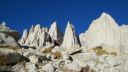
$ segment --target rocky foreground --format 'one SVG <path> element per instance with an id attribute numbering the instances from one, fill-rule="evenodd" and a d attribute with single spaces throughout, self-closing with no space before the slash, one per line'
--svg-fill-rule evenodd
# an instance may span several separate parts
<path id="1" fill-rule="evenodd" d="M 0 72 L 6 72 L 4 71 L 13 72 L 128 72 L 128 26 L 126 25 L 119 26 L 115 21 L 109 14 L 103 13 L 102 14 L 98 19 L 97 19 L 93 21 L 88 29 L 85 33 L 81 33 L 78 37 L 75 33 L 75 30 L 73 25 L 68 22 L 64 35 L 57 26 L 56 22 L 53 23 L 49 29 L 46 27 L 41 27 L 40 24 L 30 27 L 32 28 L 28 31 L 26 28 L 23 32 L 23 36 L 20 38 L 19 33 L 13 30 L 11 30 L 8 26 L 7 28 L 4 21 L 0 26 Z"/>

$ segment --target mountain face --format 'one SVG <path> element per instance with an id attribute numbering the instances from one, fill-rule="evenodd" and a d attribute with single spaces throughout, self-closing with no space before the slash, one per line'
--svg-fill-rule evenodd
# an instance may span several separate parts
<path id="1" fill-rule="evenodd" d="M 112 17 L 108 14 L 103 12 L 100 17 L 95 20 L 93 20 L 88 29 L 85 33 L 81 33 L 77 39 L 77 35 L 76 37 L 74 26 L 72 25 L 68 22 L 67 26 L 65 30 L 64 37 L 63 34 L 57 26 L 56 22 L 54 22 L 52 23 L 50 28 L 42 27 L 38 24 L 34 26 L 31 27 L 30 31 L 24 30 L 23 35 L 19 42 L 21 45 L 33 47 L 40 48 L 44 47 L 48 45 L 58 46 L 62 46 L 64 48 L 70 48 L 74 46 L 79 46 L 88 47 L 86 48 L 91 49 L 95 47 L 101 46 L 105 46 L 109 51 L 114 50 L 120 50 L 120 48 L 121 46 L 123 50 L 128 48 L 127 41 L 127 26 L 118 26 L 118 25 Z M 9 30 L 9 28 L 5 28 L 8 30 Z M 4 22 L 3 25 L 5 24 Z M 79 41 L 80 39 L 80 43 Z"/>
<path id="2" fill-rule="evenodd" d="M 120 47 L 122 51 L 127 51 L 128 49 L 128 25 L 122 25 L 120 28 L 120 33 L 121 36 L 120 39 L 121 37 L 120 41 L 121 39 Z"/>
<path id="3" fill-rule="evenodd" d="M 81 46 L 86 47 L 89 49 L 91 49 L 95 47 L 101 46 L 105 46 L 108 50 L 120 50 L 120 47 L 127 48 L 127 38 L 126 40 L 127 34 L 127 26 L 118 26 L 118 25 L 112 17 L 108 14 L 103 12 L 100 17 L 95 20 L 93 20 L 88 29 L 85 33 L 81 33 L 77 39 L 77 35 L 76 37 L 74 26 L 72 25 L 68 22 L 67 26 L 65 30 L 64 37 L 63 34 L 57 26 L 56 22 L 53 22 L 50 27 L 49 29 L 45 27 L 41 27 L 39 24 L 31 27 L 30 31 L 24 30 L 23 35 L 19 42 L 21 45 L 33 47 L 40 48 L 47 46 L 47 44 L 54 44 L 54 46 L 62 46 L 64 48 L 70 48 L 74 46 L 80 46 L 81 43 Z M 80 39 L 80 43 L 79 41 Z M 110 48 L 107 48 L 108 47 Z"/>
<path id="4" fill-rule="evenodd" d="M 88 29 L 85 33 L 83 38 L 82 37 L 82 34 L 81 37 L 82 39 L 84 39 L 85 43 L 88 47 L 89 48 L 93 48 L 98 46 L 103 45 L 113 46 L 115 48 L 119 48 L 120 44 L 120 36 L 119 27 L 117 23 L 115 21 L 109 14 L 103 13 L 102 14 L 99 18 L 95 20 L 91 23 L 89 28 Z"/>
<path id="5" fill-rule="evenodd" d="M 63 35 L 57 26 L 56 22 L 52 23 L 52 24 L 49 29 L 47 27 L 43 27 L 42 28 L 40 24 L 34 25 L 33 24 L 30 30 L 25 29 L 22 36 L 20 40 L 19 41 L 19 36 L 18 32 L 15 31 L 6 26 L 6 24 L 4 21 L 0 26 L 0 71 L 5 72 L 34 72 L 127 72 L 128 70 L 128 26 L 126 25 L 118 26 L 118 25 L 115 21 L 109 14 L 103 13 L 102 13 L 100 17 L 93 21 L 88 29 L 85 33 L 81 33 L 78 38 L 76 34 L 75 33 L 75 29 L 73 25 L 68 22 L 67 26 L 65 30 L 64 37 Z"/>

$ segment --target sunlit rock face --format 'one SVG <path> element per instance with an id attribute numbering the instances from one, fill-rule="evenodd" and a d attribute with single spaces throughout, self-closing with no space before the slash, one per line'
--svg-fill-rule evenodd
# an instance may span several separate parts
<path id="1" fill-rule="evenodd" d="M 2 65 L 3 64 L 7 64 L 16 63 L 20 61 L 20 55 L 19 52 L 18 54 L 16 50 L 20 49 L 20 46 L 17 41 L 19 40 L 19 33 L 13 30 L 12 30 L 8 27 L 7 27 L 5 22 L 4 21 L 1 25 L 0 23 L 0 65 Z M 0 70 L 1 70 L 1 66 L 0 66 Z"/>
<path id="2" fill-rule="evenodd" d="M 72 25 L 68 22 L 65 32 L 64 36 L 63 41 L 62 47 L 67 48 L 71 48 L 72 46 L 79 45 L 78 40 L 75 34 L 75 30 L 73 25 Z"/>
<path id="3" fill-rule="evenodd" d="M 5 22 L 4 21 L 1 25 L 0 23 L 0 31 L 5 31 L 9 32 L 14 31 L 12 30 L 8 27 L 7 27 Z"/>
<path id="4" fill-rule="evenodd" d="M 23 32 L 23 34 L 21 40 L 19 41 L 21 45 L 25 44 L 26 41 L 28 36 L 28 32 L 26 28 Z"/>
<path id="5" fill-rule="evenodd" d="M 19 46 L 19 45 L 15 39 L 15 38 L 5 33 L 1 33 L 0 31 L 0 46 L 12 46 L 16 47 Z"/>
<path id="6" fill-rule="evenodd" d="M 63 35 L 59 29 L 56 24 L 56 22 L 54 22 L 51 26 L 49 30 L 47 30 L 49 29 L 45 27 L 41 27 L 40 24 L 38 24 L 34 26 L 31 27 L 30 31 L 27 31 L 26 28 L 23 32 L 23 35 L 19 42 L 21 45 L 28 46 L 32 47 L 41 48 L 47 45 L 47 43 L 51 44 L 50 43 L 52 44 L 59 45 L 62 43 L 63 39 Z"/>
<path id="7" fill-rule="evenodd" d="M 52 40 L 53 43 L 54 41 L 57 45 L 57 43 L 60 44 L 63 42 L 63 35 L 59 28 L 57 26 L 56 22 L 52 22 L 54 23 L 52 24 L 49 30 L 49 34 Z"/>
<path id="8" fill-rule="evenodd" d="M 106 45 L 111 46 L 118 49 L 120 45 L 120 36 L 119 27 L 117 23 L 115 21 L 109 14 L 103 13 L 102 14 L 98 19 L 97 19 L 93 21 L 90 25 L 90 26 L 86 32 L 84 36 L 84 41 L 85 41 L 87 46 L 89 47 L 87 48 L 92 48 L 102 45 Z"/>
<path id="9" fill-rule="evenodd" d="M 126 25 L 118 26 L 117 24 L 111 16 L 105 13 L 103 13 L 100 17 L 92 22 L 90 26 L 86 32 L 79 35 L 79 40 L 76 36 L 74 26 L 68 22 L 65 32 L 64 37 L 63 39 L 63 35 L 57 26 L 55 21 L 52 25 L 49 30 L 45 27 L 42 27 L 38 24 L 30 29 L 30 31 L 24 30 L 23 35 L 19 42 L 20 43 L 22 48 L 18 49 L 12 49 L 12 47 L 4 46 L 0 46 L 0 64 L 2 63 L 6 64 L 15 63 L 17 64 L 9 67 L 11 67 L 9 71 L 16 72 L 26 72 L 24 71 L 33 72 L 83 72 L 127 72 L 128 70 L 128 26 Z M 11 46 L 16 43 L 18 45 L 17 40 L 14 39 L 17 38 L 17 34 L 15 38 L 12 34 L 15 31 L 10 32 L 9 28 L 6 27 L 4 22 L 0 27 L 0 44 L 2 45 L 7 44 Z M 0 70 L 4 68 L 1 64 L 0 66 Z M 24 47 L 27 46 L 31 46 L 27 48 Z M 119 50 L 120 52 L 115 52 Z M 33 48 L 33 46 L 35 47 L 37 48 Z M 7 70 L 6 67 L 5 70 Z"/>
<path id="10" fill-rule="evenodd" d="M 87 47 L 85 39 L 85 33 L 81 33 L 79 36 L 79 38 L 81 46 L 86 47 Z"/>
<path id="11" fill-rule="evenodd" d="M 36 25 L 31 27 L 30 31 L 28 33 L 27 30 L 24 30 L 23 35 L 20 41 L 18 42 L 22 44 L 20 45 L 24 45 L 34 47 L 41 47 L 45 46 L 45 44 L 47 37 L 47 32 L 48 32 L 47 28 L 43 27 L 41 28 L 40 24 L 38 24 Z"/>
<path id="12" fill-rule="evenodd" d="M 121 39 L 121 43 L 120 45 L 121 51 L 125 52 L 123 51 L 128 51 L 128 25 L 122 25 L 121 27 L 120 25 L 120 29 Z"/>
<path id="13" fill-rule="evenodd" d="M 4 21 L 1 25 L 0 23 L 0 46 L 9 46 L 18 47 L 20 45 L 16 42 L 19 40 L 19 33 L 13 30 L 12 30 L 8 27 L 7 27 L 5 22 Z"/>

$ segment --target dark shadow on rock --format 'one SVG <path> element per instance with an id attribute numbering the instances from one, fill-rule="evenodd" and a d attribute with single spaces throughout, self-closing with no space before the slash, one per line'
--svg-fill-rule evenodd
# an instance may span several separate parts
<path id="1" fill-rule="evenodd" d="M 22 48 L 26 49 L 31 48 L 32 49 L 36 49 L 36 47 L 32 46 L 34 47 L 28 46 L 22 46 Z"/>
<path id="2" fill-rule="evenodd" d="M 29 62 L 31 61 L 27 58 L 23 56 L 21 56 L 21 61 Z"/>
<path id="3" fill-rule="evenodd" d="M 13 72 L 11 71 L 10 71 L 0 70 L 0 72 Z"/>
<path id="4" fill-rule="evenodd" d="M 70 54 L 71 55 L 78 54 L 76 53 L 81 53 L 83 51 L 81 50 L 77 51 L 76 51 Z"/>

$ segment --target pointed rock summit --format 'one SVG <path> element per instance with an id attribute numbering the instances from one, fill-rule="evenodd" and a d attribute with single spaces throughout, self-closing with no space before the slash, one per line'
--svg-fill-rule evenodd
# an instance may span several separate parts
<path id="1" fill-rule="evenodd" d="M 28 36 L 28 32 L 26 28 L 23 32 L 23 34 L 21 40 L 19 41 L 21 45 L 25 44 L 26 41 Z"/>
<path id="2" fill-rule="evenodd" d="M 63 36 L 61 32 L 57 26 L 55 21 L 51 26 L 49 31 L 47 27 L 41 27 L 40 24 L 38 24 L 34 26 L 32 24 L 32 26 L 29 32 L 26 30 L 24 30 L 23 35 L 20 41 L 19 42 L 21 45 L 33 47 L 40 48 L 47 46 L 48 45 L 49 47 L 51 43 L 52 46 L 52 44 L 57 45 L 57 46 L 61 44 L 63 40 Z"/>
<path id="3" fill-rule="evenodd" d="M 7 27 L 5 22 L 4 21 L 1 25 L 0 23 L 0 31 L 4 31 L 11 32 L 14 30 L 12 30 L 8 27 Z"/>
<path id="4" fill-rule="evenodd" d="M 72 46 L 79 45 L 77 38 L 75 34 L 75 30 L 73 25 L 72 25 L 68 22 L 65 32 L 63 40 L 63 42 L 62 46 L 65 48 L 71 48 Z"/>
<path id="5" fill-rule="evenodd" d="M 4 22 L 1 24 L 4 26 L 7 24 Z"/>
<path id="6" fill-rule="evenodd" d="M 78 39 L 75 33 L 75 29 L 73 25 L 68 22 L 67 26 L 65 30 L 64 39 L 61 32 L 57 26 L 56 22 L 53 23 L 49 29 L 46 27 L 41 27 L 40 23 L 34 26 L 34 24 L 29 31 L 26 29 L 24 30 L 23 35 L 19 42 L 19 43 L 17 43 L 18 39 L 18 36 L 17 36 L 15 31 L 11 30 L 9 30 L 8 26 L 7 28 L 4 22 L 0 25 L 0 71 L 5 72 L 11 72 L 9 71 L 16 72 L 128 72 L 128 25 L 126 25 L 118 26 L 118 25 L 115 21 L 110 15 L 106 13 L 102 13 L 100 17 L 93 21 L 88 29 L 85 33 L 81 33 Z M 21 45 L 19 45 L 20 42 Z"/>
<path id="7" fill-rule="evenodd" d="M 103 12 L 99 18 L 93 21 L 90 25 L 89 29 L 87 30 L 92 31 L 97 28 L 97 30 L 99 26 L 100 30 L 102 27 L 102 30 L 106 28 L 114 29 L 112 28 L 117 29 L 120 27 L 118 25 L 112 17 L 108 14 Z"/>
<path id="8" fill-rule="evenodd" d="M 113 46 L 114 48 L 112 49 L 117 48 L 119 48 L 120 44 L 120 36 L 119 27 L 118 25 L 112 17 L 108 14 L 103 12 L 101 16 L 97 19 L 95 20 L 91 23 L 89 28 L 86 32 L 84 36 L 86 37 L 84 37 L 84 41 L 85 41 L 87 46 L 89 47 L 87 48 L 93 48 L 99 46 L 103 44 L 104 45 Z"/>
<path id="9" fill-rule="evenodd" d="M 54 41 L 60 45 L 63 41 L 63 35 L 59 28 L 58 29 L 57 25 L 55 21 L 51 26 L 49 30 L 49 34 L 52 40 L 53 41 Z"/>
<path id="10" fill-rule="evenodd" d="M 87 31 L 86 32 L 79 35 L 79 38 L 76 37 L 74 26 L 69 23 L 71 22 L 68 22 L 67 27 L 66 26 L 64 37 L 60 30 L 57 26 L 57 23 L 55 22 L 54 21 L 50 28 L 51 29 L 49 29 L 45 27 L 41 27 L 40 24 L 38 24 L 34 26 L 31 27 L 30 31 L 25 30 L 21 39 L 19 42 L 22 45 L 29 46 L 33 47 L 40 48 L 48 46 L 48 47 L 52 45 L 57 46 L 62 46 L 64 48 L 71 48 L 75 46 L 80 46 L 85 47 L 89 49 L 91 49 L 99 46 L 103 46 L 109 50 L 119 50 L 121 46 L 126 49 L 128 48 L 127 35 L 127 26 L 125 25 L 120 27 L 110 15 L 104 12 L 103 12 L 100 17 L 93 21 L 92 22 L 89 27 Z M 0 27 L 0 30 L 2 30 L 1 28 L 8 30 L 5 26 L 5 25 L 4 21 L 3 23 Z M 124 49 L 122 50 L 126 51 Z M 80 39 L 80 43 L 79 41 Z"/>
<path id="11" fill-rule="evenodd" d="M 24 30 L 23 35 L 20 41 L 19 42 L 21 45 L 33 47 L 37 47 L 37 48 L 45 46 L 45 44 L 47 37 L 47 28 L 43 27 L 42 29 L 40 25 L 41 24 L 37 24 L 37 25 L 31 27 L 30 31 L 28 33 L 27 30 Z"/>

